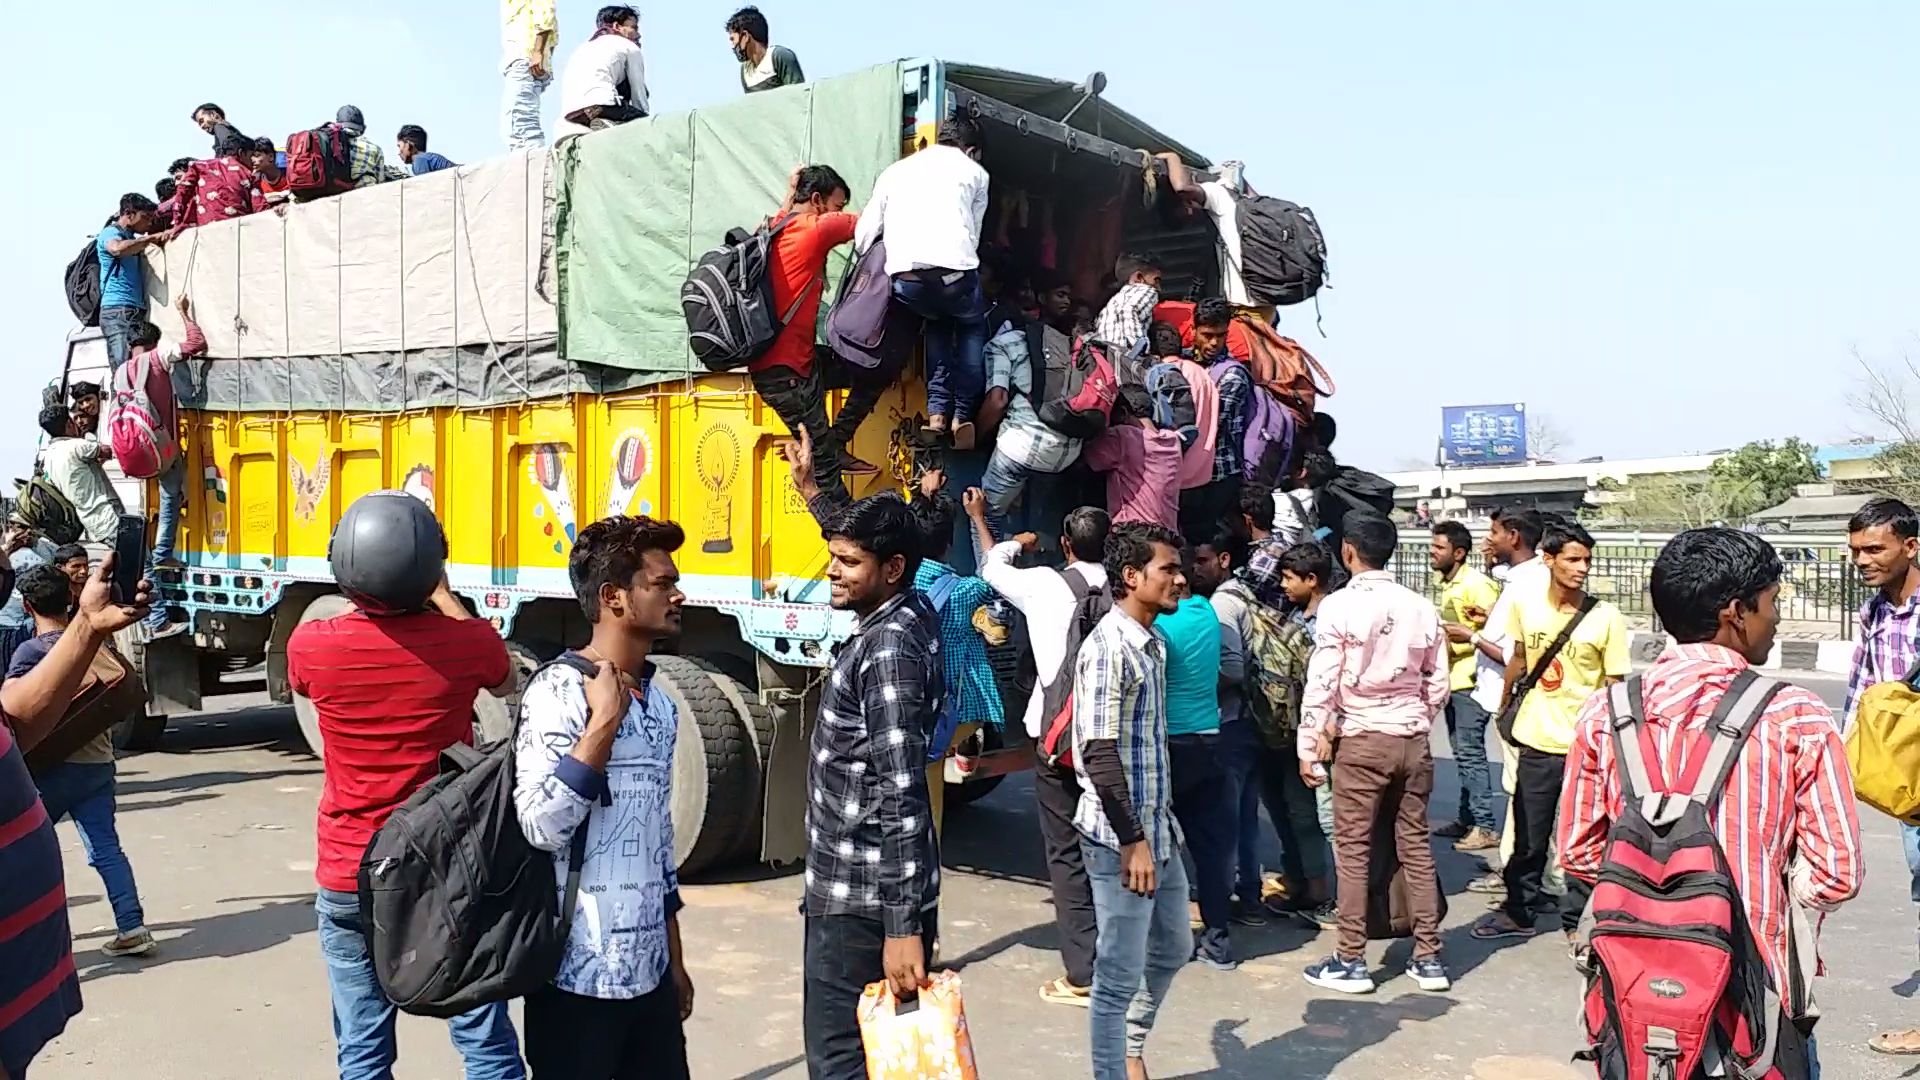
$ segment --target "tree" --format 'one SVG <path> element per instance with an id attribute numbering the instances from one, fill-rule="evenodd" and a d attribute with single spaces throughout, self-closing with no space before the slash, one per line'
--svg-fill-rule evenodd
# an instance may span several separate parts
<path id="1" fill-rule="evenodd" d="M 1527 415 L 1528 458 L 1537 461 L 1555 459 L 1572 444 L 1563 428 L 1548 415 L 1542 412 L 1530 411 Z"/>
<path id="2" fill-rule="evenodd" d="M 1915 388 L 1920 388 L 1920 359 L 1903 349 L 1898 363 L 1873 363 L 1856 349 L 1853 354 L 1863 373 L 1848 401 L 1867 423 L 1866 434 L 1887 444 L 1876 459 L 1888 475 L 1874 486 L 1881 492 L 1913 504 L 1920 500 L 1920 411 L 1914 407 Z"/>
<path id="3" fill-rule="evenodd" d="M 1794 495 L 1797 486 L 1818 481 L 1822 473 L 1812 445 L 1796 437 L 1791 437 L 1777 446 L 1771 439 L 1750 442 L 1715 461 L 1709 470 L 1709 479 L 1722 485 L 1722 493 L 1730 500 L 1728 518 L 1743 521 L 1753 513 L 1779 504 Z"/>
<path id="4" fill-rule="evenodd" d="M 1603 485 L 1618 496 L 1604 506 L 1606 521 L 1644 530 L 1674 530 L 1741 523 L 1754 507 L 1755 487 L 1752 482 L 1726 477 L 1709 474 L 1647 474 L 1634 477 L 1624 484 Z"/>

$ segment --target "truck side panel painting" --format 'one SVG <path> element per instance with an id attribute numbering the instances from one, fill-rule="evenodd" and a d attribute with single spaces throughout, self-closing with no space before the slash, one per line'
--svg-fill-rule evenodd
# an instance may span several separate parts
<path id="1" fill-rule="evenodd" d="M 546 152 L 528 152 L 190 231 L 148 259 L 153 318 L 177 333 L 172 299 L 187 293 L 211 348 L 179 378 L 190 479 L 179 547 L 187 568 L 161 572 L 162 596 L 189 619 L 190 640 L 156 643 L 141 655 L 159 712 L 198 706 L 197 690 L 217 692 L 221 672 L 265 659 L 269 690 L 285 699 L 284 644 L 297 624 L 344 610 L 329 573 L 328 542 L 343 509 L 371 490 L 403 489 L 431 505 L 447 531 L 452 588 L 506 637 L 523 670 L 588 636 L 566 569 L 578 530 L 609 514 L 645 514 L 679 521 L 689 538 L 677 557 L 688 602 L 683 636 L 659 674 L 682 709 L 673 816 L 685 871 L 746 857 L 778 862 L 798 857 L 812 691 L 853 619 L 828 605 L 825 540 L 791 486 L 779 446 L 789 433 L 742 373 L 706 374 L 689 356 L 676 298 L 685 270 L 730 227 L 756 225 L 778 206 L 791 168 L 803 160 L 831 163 L 848 179 L 857 210 L 886 164 L 931 143 L 951 103 L 988 124 L 995 186 L 1015 181 L 1028 198 L 1113 207 L 1112 244 L 1156 244 L 1172 235 L 1140 194 L 1144 152 L 1182 148 L 1105 102 L 1078 103 L 1071 84 L 926 60 L 890 65 L 582 136 Z M 900 489 L 911 479 L 925 396 L 915 368 L 886 393 L 849 448 L 882 472 L 849 481 L 855 496 Z M 1178 235 L 1192 292 L 1209 279 L 1212 249 L 1198 223 Z M 505 735 L 513 707 L 483 696 L 474 710 L 482 737 Z M 310 704 L 294 701 L 311 745 L 322 753 Z M 828 265 L 829 300 L 847 250 Z"/>

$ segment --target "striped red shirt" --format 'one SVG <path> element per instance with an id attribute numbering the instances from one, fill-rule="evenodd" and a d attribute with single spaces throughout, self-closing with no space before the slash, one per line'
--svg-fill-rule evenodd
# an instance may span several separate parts
<path id="1" fill-rule="evenodd" d="M 1789 684 L 1775 695 L 1742 750 L 1718 806 L 1709 813 L 1776 988 L 1786 988 L 1790 903 L 1818 912 L 1830 911 L 1859 892 L 1864 871 L 1852 785 L 1837 724 L 1829 708 L 1805 688 Z M 1645 719 L 1653 734 L 1658 758 L 1647 765 L 1670 784 L 1736 675 L 1750 665 L 1735 652 L 1710 643 L 1670 646 L 1643 678 Z M 1580 715 L 1569 755 L 1559 818 L 1559 852 L 1566 873 L 1590 882 L 1598 877 L 1609 826 L 1623 806 L 1605 692 L 1590 698 Z"/>
<path id="2" fill-rule="evenodd" d="M 288 675 L 291 688 L 314 703 L 324 744 L 324 781 L 318 816 L 316 878 L 321 888 L 356 892 L 359 862 L 370 839 L 396 808 L 438 773 L 439 754 L 452 745 L 471 742 L 475 695 L 505 682 L 511 669 L 503 640 L 488 622 L 478 619 L 456 620 L 432 611 L 373 618 L 357 610 L 341 616 L 300 625 L 288 642 Z"/>
<path id="3" fill-rule="evenodd" d="M 54 831 L 6 719 L 0 716 L 0 1068 L 13 1077 L 22 1074 L 36 1053 L 65 1029 L 68 1019 L 80 1011 L 81 999 L 72 952 L 61 856 Z"/>

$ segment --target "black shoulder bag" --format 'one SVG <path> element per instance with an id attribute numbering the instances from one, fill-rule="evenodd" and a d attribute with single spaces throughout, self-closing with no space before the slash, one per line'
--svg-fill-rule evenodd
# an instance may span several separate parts
<path id="1" fill-rule="evenodd" d="M 1597 598 L 1588 595 L 1531 669 L 1514 687 L 1509 701 L 1496 720 L 1496 727 L 1502 739 L 1510 746 L 1518 745 L 1514 738 L 1514 724 L 1525 696 L 1532 690 L 1562 650 L 1585 617 L 1597 604 Z"/>

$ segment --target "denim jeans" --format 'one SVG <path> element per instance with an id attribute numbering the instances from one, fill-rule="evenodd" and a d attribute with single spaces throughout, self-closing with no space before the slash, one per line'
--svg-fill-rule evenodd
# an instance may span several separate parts
<path id="1" fill-rule="evenodd" d="M 503 137 L 510 150 L 517 150 L 542 147 L 546 140 L 541 118 L 541 97 L 552 81 L 551 74 L 538 78 L 532 76 L 529 61 L 518 58 L 506 67 L 503 106 Z"/>
<path id="2" fill-rule="evenodd" d="M 1260 829 L 1259 811 L 1262 789 L 1262 763 L 1264 748 L 1257 725 L 1245 717 L 1222 724 L 1217 745 L 1227 789 L 1226 802 L 1235 819 L 1235 893 L 1244 903 L 1259 903 L 1261 894 L 1261 871 L 1258 848 Z"/>
<path id="3" fill-rule="evenodd" d="M 1903 823 L 1900 827 L 1905 857 L 1910 873 L 1910 900 L 1915 903 L 1920 903 L 1920 827 Z"/>
<path id="4" fill-rule="evenodd" d="M 116 825 L 115 766 L 112 762 L 96 763 L 65 762 L 48 769 L 35 779 L 50 822 L 70 815 L 78 829 L 89 864 L 99 874 L 114 913 L 116 929 L 123 934 L 144 926 L 144 916 L 131 864 L 120 845 Z"/>
<path id="5" fill-rule="evenodd" d="M 1187 911 L 1187 884 L 1184 866 L 1177 853 L 1158 853 L 1154 895 L 1141 897 L 1125 888 L 1119 851 L 1082 838 L 1082 854 L 1092 888 L 1098 930 L 1089 1021 L 1093 1080 L 1125 1080 L 1127 1057 L 1143 1057 L 1147 1038 L 1174 978 L 1191 954 L 1192 940 Z"/>
<path id="6" fill-rule="evenodd" d="M 315 899 L 321 950 L 327 965 L 340 1080 L 391 1080 L 398 1052 L 395 1036 L 396 1009 L 379 987 L 365 939 L 358 898 L 355 894 L 322 888 Z M 452 1041 L 464 1059 L 466 1080 L 525 1080 L 526 1075 L 506 1001 L 475 1009 L 448 1021 Z"/>
<path id="7" fill-rule="evenodd" d="M 986 495 L 989 525 L 996 537 L 1005 538 L 1027 530 L 1014 528 L 1014 522 L 1010 515 L 1014 505 L 1033 478 L 1042 474 L 1009 458 L 996 446 L 993 450 L 981 479 L 981 486 Z M 1023 514 L 1021 523 L 1026 524 L 1031 518 L 1032 514 Z M 1030 498 L 1026 505 L 1031 506 Z"/>
<path id="8" fill-rule="evenodd" d="M 145 308 L 120 306 L 103 308 L 100 312 L 100 328 L 106 340 L 110 369 L 115 371 L 130 358 L 131 339 L 145 318 Z"/>
<path id="9" fill-rule="evenodd" d="M 1496 825 L 1492 803 L 1490 766 L 1486 750 L 1486 733 L 1490 717 L 1482 705 L 1473 698 L 1471 690 L 1453 691 L 1445 709 L 1450 742 L 1458 775 L 1460 790 L 1457 821 L 1464 824 L 1494 832 Z"/>
<path id="10" fill-rule="evenodd" d="M 977 270 L 962 271 L 951 283 L 943 280 L 950 272 L 934 269 L 915 271 L 916 277 L 898 277 L 893 280 L 893 295 L 915 314 L 925 319 L 928 411 L 930 416 L 949 416 L 954 423 L 971 421 L 984 393 L 985 372 L 984 354 L 987 338 L 984 300 Z"/>

